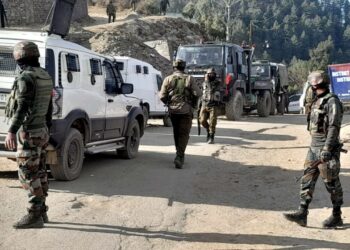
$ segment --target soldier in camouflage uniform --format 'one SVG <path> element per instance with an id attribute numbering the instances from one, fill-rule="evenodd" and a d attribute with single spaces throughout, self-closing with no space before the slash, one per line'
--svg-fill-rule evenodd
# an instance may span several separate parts
<path id="1" fill-rule="evenodd" d="M 116 17 L 116 8 L 111 0 L 107 6 L 106 11 L 106 12 L 108 16 L 108 23 L 114 22 Z"/>
<path id="2" fill-rule="evenodd" d="M 207 131 L 207 144 L 213 144 L 217 121 L 217 117 L 219 112 L 218 107 L 220 103 L 221 90 L 222 90 L 221 86 L 221 82 L 216 79 L 216 73 L 214 68 L 208 69 L 205 77 L 205 81 L 203 83 L 203 93 L 201 103 L 200 118 L 200 122 Z M 209 123 L 207 122 L 209 118 Z"/>
<path id="3" fill-rule="evenodd" d="M 5 113 L 8 118 L 12 121 L 5 142 L 6 149 L 14 150 L 17 148 L 16 158 L 19 169 L 19 179 L 24 189 L 28 190 L 29 202 L 28 213 L 13 226 L 16 228 L 39 228 L 43 227 L 43 223 L 48 221 L 45 202 L 48 190 L 48 183 L 45 165 L 45 148 L 48 143 L 49 137 L 48 127 L 51 123 L 52 104 L 51 99 L 53 84 L 52 80 L 48 73 L 40 67 L 39 60 L 40 55 L 37 45 L 28 41 L 24 41 L 16 44 L 13 51 L 14 58 L 21 69 L 15 80 L 12 91 L 7 103 Z"/>
<path id="4" fill-rule="evenodd" d="M 175 72 L 171 75 L 165 78 L 159 95 L 162 102 L 168 105 L 169 112 L 173 127 L 174 138 L 176 149 L 176 155 L 174 162 L 176 168 L 182 168 L 184 163 L 185 154 L 185 150 L 188 143 L 190 131 L 192 126 L 193 113 L 195 105 L 197 104 L 198 99 L 201 95 L 201 91 L 191 76 L 184 73 L 186 62 L 177 58 L 173 65 Z"/>
<path id="5" fill-rule="evenodd" d="M 304 173 L 301 180 L 300 199 L 300 206 L 298 211 L 291 213 L 284 214 L 286 219 L 297 223 L 302 226 L 307 226 L 308 207 L 312 199 L 317 179 L 321 175 L 327 190 L 330 194 L 330 196 L 333 206 L 333 210 L 331 216 L 322 223 L 325 228 L 330 228 L 342 225 L 341 210 L 341 206 L 343 203 L 343 193 L 341 184 L 339 179 L 340 163 L 340 153 L 342 144 L 340 143 L 339 136 L 343 113 L 343 108 L 341 102 L 335 94 L 329 92 L 329 79 L 325 72 L 321 71 L 315 71 L 310 74 L 308 78 L 310 84 L 315 92 L 316 96 L 315 100 L 312 102 L 308 129 L 311 135 L 311 145 L 306 158 L 304 168 Z"/>

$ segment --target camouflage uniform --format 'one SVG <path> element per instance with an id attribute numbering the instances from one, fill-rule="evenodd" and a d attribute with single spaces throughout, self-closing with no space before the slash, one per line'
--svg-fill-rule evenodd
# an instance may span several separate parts
<path id="1" fill-rule="evenodd" d="M 176 167 L 181 169 L 184 162 L 185 150 L 187 146 L 192 125 L 193 113 L 193 108 L 201 94 L 200 90 L 191 76 L 186 74 L 182 71 L 176 70 L 173 74 L 165 78 L 159 95 L 162 102 L 168 105 L 171 120 L 173 127 L 174 138 L 176 149 L 176 157 L 174 161 Z M 186 64 L 182 60 L 181 63 Z"/>
<path id="2" fill-rule="evenodd" d="M 311 83 L 306 83 L 309 85 L 305 88 L 307 88 L 305 94 L 304 106 L 305 108 L 305 114 L 307 114 L 308 115 L 311 111 L 311 106 L 313 101 L 315 97 L 314 93 L 310 84 Z"/>
<path id="3" fill-rule="evenodd" d="M 15 80 L 10 97 L 6 106 L 6 116 L 11 119 L 11 125 L 8 133 L 17 134 L 17 151 L 16 156 L 19 169 L 19 179 L 24 189 L 28 190 L 29 203 L 28 208 L 28 212 L 36 217 L 43 216 L 45 221 L 47 207 L 44 203 L 48 194 L 48 181 L 46 171 L 45 147 L 47 146 L 49 139 L 49 134 L 48 127 L 51 123 L 52 104 L 51 97 L 53 86 L 52 80 L 48 73 L 38 65 L 32 66 L 22 65 L 22 69 L 19 73 Z M 23 55 L 22 50 L 36 50 L 37 59 L 39 55 L 36 45 L 30 42 L 21 42 L 15 46 L 14 52 L 14 56 L 20 58 L 29 55 Z M 28 226 L 28 224 L 23 225 L 21 221 L 13 226 L 17 228 L 22 228 Z M 38 223 L 31 227 L 40 227 L 41 221 Z"/>
<path id="4" fill-rule="evenodd" d="M 311 105 L 311 109 L 308 115 L 308 127 L 311 137 L 311 144 L 304 165 L 304 172 L 301 179 L 300 196 L 300 205 L 299 210 L 293 213 L 288 213 L 284 216 L 289 220 L 295 222 L 302 226 L 306 226 L 307 222 L 308 208 L 313 196 L 316 183 L 319 176 L 321 176 L 330 195 L 333 206 L 333 210 L 332 214 L 323 224 L 324 227 L 334 227 L 342 225 L 341 212 L 341 206 L 343 203 L 343 193 L 341 184 L 339 179 L 340 165 L 340 153 L 342 145 L 340 141 L 339 137 L 343 114 L 343 107 L 337 96 L 329 92 L 329 77 L 322 71 L 316 71 L 309 74 L 310 83 L 316 94 L 316 96 Z"/>
<path id="5" fill-rule="evenodd" d="M 108 16 L 108 23 L 114 22 L 115 21 L 116 13 L 116 8 L 111 1 L 107 6 L 106 11 L 106 12 Z"/>
<path id="6" fill-rule="evenodd" d="M 330 193 L 333 206 L 341 206 L 343 203 L 343 193 L 339 178 L 340 164 L 340 148 L 339 136 L 343 113 L 342 105 L 337 96 L 328 92 L 325 96 L 317 97 L 317 99 L 312 103 L 310 115 L 309 129 L 312 139 L 311 146 L 307 155 L 304 167 L 304 174 L 301 180 L 301 191 L 300 196 L 302 205 L 308 206 L 311 201 L 317 180 L 320 174 L 329 193 Z M 321 158 L 320 154 L 322 150 L 326 150 L 332 152 L 332 159 L 327 162 L 319 164 L 318 167 L 311 167 L 311 163 Z"/>
<path id="7" fill-rule="evenodd" d="M 220 81 L 216 80 L 208 80 L 208 73 L 211 73 L 211 69 L 207 71 L 206 79 L 203 83 L 203 93 L 201 103 L 200 118 L 200 122 L 207 131 L 207 143 L 214 143 L 214 137 L 216 130 L 217 118 L 219 111 L 218 107 L 220 103 L 220 98 L 222 89 Z M 215 75 L 216 78 L 215 70 L 213 71 Z M 207 122 L 209 118 L 209 123 Z"/>

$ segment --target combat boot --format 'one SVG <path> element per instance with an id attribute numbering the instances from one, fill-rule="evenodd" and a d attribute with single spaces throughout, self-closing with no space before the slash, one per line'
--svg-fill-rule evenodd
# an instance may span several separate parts
<path id="1" fill-rule="evenodd" d="M 184 157 L 179 156 L 181 155 L 176 155 L 175 159 L 174 160 L 175 168 L 180 169 L 184 168 L 183 167 L 184 159 Z"/>
<path id="2" fill-rule="evenodd" d="M 208 143 L 210 139 L 210 134 L 208 129 L 207 131 L 207 135 L 206 142 Z"/>
<path id="3" fill-rule="evenodd" d="M 43 219 L 44 223 L 48 223 L 49 221 L 47 213 L 49 207 L 44 204 L 46 203 L 44 203 L 41 209 L 41 215 Z"/>
<path id="4" fill-rule="evenodd" d="M 214 144 L 215 143 L 214 140 L 214 133 L 211 133 L 209 137 L 209 140 L 206 142 L 209 144 Z"/>
<path id="5" fill-rule="evenodd" d="M 301 207 L 302 208 L 298 208 L 300 209 L 296 211 L 291 213 L 285 213 L 284 216 L 287 220 L 294 222 L 295 222 L 301 226 L 305 227 L 307 224 L 307 220 L 308 210 L 305 208 Z"/>
<path id="6" fill-rule="evenodd" d="M 12 226 L 17 229 L 36 228 L 43 228 L 44 224 L 43 218 L 41 214 L 41 210 L 35 211 L 29 210 L 27 214 L 23 217 L 16 223 Z"/>
<path id="7" fill-rule="evenodd" d="M 340 208 L 336 209 L 333 209 L 333 211 L 331 215 L 323 222 L 323 227 L 326 228 L 334 228 L 338 226 L 342 226 L 343 225 L 343 221 L 341 217 L 342 212 L 341 214 Z"/>

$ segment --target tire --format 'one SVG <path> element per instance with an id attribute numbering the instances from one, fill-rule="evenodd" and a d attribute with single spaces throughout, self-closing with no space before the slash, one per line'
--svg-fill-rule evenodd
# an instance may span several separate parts
<path id="1" fill-rule="evenodd" d="M 144 117 L 144 127 L 145 129 L 149 118 L 149 110 L 147 106 L 143 106 L 142 109 Z"/>
<path id="2" fill-rule="evenodd" d="M 225 108 L 225 113 L 228 120 L 230 120 L 235 121 L 240 120 L 241 117 L 243 112 L 243 97 L 241 91 L 237 90 L 236 91 L 231 99 L 226 103 Z"/>
<path id="3" fill-rule="evenodd" d="M 58 158 L 58 164 L 52 165 L 50 167 L 52 176 L 57 180 L 62 180 L 66 181 L 73 180 L 79 177 L 81 172 L 83 163 L 84 155 L 84 150 L 83 137 L 79 131 L 75 128 L 71 128 L 60 150 L 60 155 Z"/>
<path id="4" fill-rule="evenodd" d="M 271 109 L 271 95 L 269 91 L 266 90 L 262 92 L 264 93 L 258 95 L 257 108 L 258 115 L 261 117 L 268 117 L 270 113 Z"/>
<path id="5" fill-rule="evenodd" d="M 135 120 L 133 120 L 130 125 L 129 132 L 130 133 L 126 136 L 125 143 L 125 147 L 122 149 L 118 149 L 116 153 L 125 159 L 132 159 L 136 157 L 138 153 L 138 150 L 140 142 L 140 128 L 138 122 Z"/>
<path id="6" fill-rule="evenodd" d="M 164 116 L 163 119 L 163 123 L 165 127 L 172 127 L 172 123 L 170 117 L 170 115 L 168 114 Z"/>
<path id="7" fill-rule="evenodd" d="M 271 96 L 271 106 L 270 113 L 268 114 L 273 115 L 277 114 L 276 113 L 276 100 L 274 96 L 272 94 Z"/>
<path id="8" fill-rule="evenodd" d="M 285 109 L 285 96 L 283 93 L 280 97 L 280 102 L 278 102 L 277 107 L 277 112 L 282 115 L 284 115 L 285 111 L 284 113 Z"/>

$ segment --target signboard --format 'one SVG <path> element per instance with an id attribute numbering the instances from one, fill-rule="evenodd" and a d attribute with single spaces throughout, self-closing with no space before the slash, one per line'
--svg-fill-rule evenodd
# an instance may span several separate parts
<path id="1" fill-rule="evenodd" d="M 331 91 L 337 95 L 342 101 L 350 102 L 350 62 L 349 64 L 345 64 L 329 65 L 328 68 L 330 78 L 331 82 Z"/>

